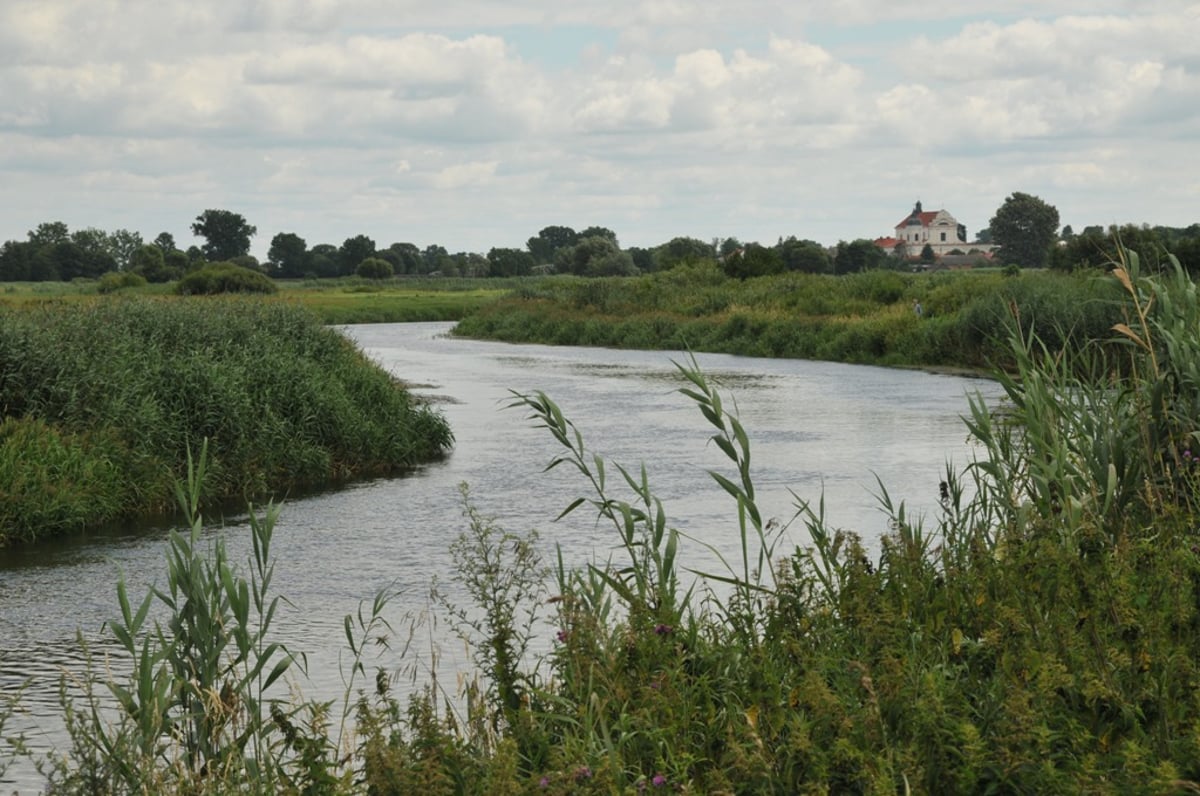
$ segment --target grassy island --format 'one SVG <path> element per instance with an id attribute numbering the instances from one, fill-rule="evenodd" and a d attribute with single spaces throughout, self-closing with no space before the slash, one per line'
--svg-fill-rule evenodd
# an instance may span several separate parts
<path id="1" fill-rule="evenodd" d="M 210 297 L 182 299 L 165 296 L 34 302 L 0 316 L 0 546 L 135 515 L 160 512 L 175 506 L 173 485 L 183 476 L 187 453 L 208 440 L 210 462 L 203 500 L 258 497 L 375 474 L 391 473 L 441 455 L 453 442 L 443 417 L 414 401 L 402 386 L 309 312 L 284 302 Z"/>

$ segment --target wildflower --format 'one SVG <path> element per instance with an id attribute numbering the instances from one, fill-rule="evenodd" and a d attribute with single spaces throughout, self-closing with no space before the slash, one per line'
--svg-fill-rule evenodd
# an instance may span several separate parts
<path id="1" fill-rule="evenodd" d="M 669 635 L 673 632 L 674 628 L 669 625 L 659 623 L 654 629 L 654 633 L 660 636 Z"/>
<path id="2" fill-rule="evenodd" d="M 663 774 L 659 773 L 652 778 L 651 782 L 654 787 L 661 787 L 667 784 L 667 778 Z"/>
<path id="3" fill-rule="evenodd" d="M 569 636 L 569 632 L 565 629 L 561 629 L 557 632 L 556 637 L 559 642 L 564 643 L 568 640 Z"/>
<path id="4" fill-rule="evenodd" d="M 592 778 L 592 771 L 587 765 L 581 766 L 575 771 L 574 775 L 575 781 L 580 781 Z"/>
<path id="5" fill-rule="evenodd" d="M 539 787 L 543 789 L 547 788 L 549 784 L 549 778 L 543 775 L 539 781 Z"/>

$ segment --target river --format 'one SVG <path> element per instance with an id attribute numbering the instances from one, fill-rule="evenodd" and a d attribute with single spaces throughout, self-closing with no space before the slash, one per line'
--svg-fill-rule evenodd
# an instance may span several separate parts
<path id="1" fill-rule="evenodd" d="M 277 620 L 282 640 L 308 654 L 310 677 L 299 684 L 307 696 L 336 700 L 344 689 L 339 669 L 345 660 L 342 618 L 380 589 L 394 585 L 401 595 L 389 609 L 397 629 L 428 608 L 431 577 L 448 578 L 454 567 L 447 546 L 464 527 L 459 483 L 467 483 L 477 509 L 513 531 L 539 529 L 547 553 L 559 544 L 570 564 L 606 558 L 614 551 L 616 535 L 582 508 L 560 523 L 552 521 L 574 498 L 588 494 L 581 476 L 565 466 L 542 472 L 558 449 L 547 432 L 533 427 L 522 410 L 506 409 L 513 391 L 547 393 L 579 427 L 590 450 L 635 470 L 643 464 L 675 527 L 721 552 L 731 563 L 740 560 L 735 504 L 706 474 L 707 469 L 730 471 L 695 403 L 677 392 L 684 384 L 673 363 L 687 361 L 686 354 L 503 344 L 450 338 L 448 322 L 344 327 L 365 352 L 443 410 L 457 440 L 453 453 L 404 477 L 359 483 L 338 490 L 284 500 L 273 548 L 277 559 L 275 591 L 288 599 Z M 996 398 L 1000 389 L 992 382 L 922 372 L 818 362 L 699 354 L 696 360 L 749 432 L 758 499 L 764 515 L 786 523 L 794 513 L 795 495 L 815 503 L 824 495 L 828 524 L 857 531 L 873 548 L 888 525 L 876 498 L 876 477 L 913 512 L 933 517 L 947 459 L 963 465 L 971 454 L 963 422 L 969 393 Z M 163 579 L 166 524 L 111 529 L 19 550 L 0 550 L 0 689 L 9 694 L 27 680 L 21 712 L 5 730 L 26 732 L 39 750 L 63 744 L 57 693 L 60 673 L 80 671 L 79 632 L 100 656 L 113 650 L 100 629 L 116 613 L 115 582 L 123 572 L 135 597 Z M 425 626 L 417 658 L 438 649 L 444 667 L 463 668 L 465 655 L 442 624 Z M 235 512 L 208 524 L 206 535 L 224 534 L 235 562 L 249 553 L 247 514 Z M 721 571 L 720 561 L 703 543 L 685 542 L 680 556 L 685 566 L 701 571 Z M 37 791 L 37 774 L 24 764 L 13 767 L 0 790 Z M 797 522 L 786 530 L 789 542 L 804 544 L 804 528 Z M 379 665 L 398 667 L 398 656 L 384 654 Z"/>

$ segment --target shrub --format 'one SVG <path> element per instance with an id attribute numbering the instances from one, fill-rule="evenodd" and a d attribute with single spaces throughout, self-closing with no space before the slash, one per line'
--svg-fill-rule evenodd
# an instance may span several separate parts
<path id="1" fill-rule="evenodd" d="M 130 271 L 110 271 L 101 276 L 97 283 L 97 292 L 101 294 L 109 294 L 124 289 L 142 287 L 147 284 L 147 279 L 140 274 Z"/>
<path id="2" fill-rule="evenodd" d="M 393 268 L 392 264 L 385 260 L 373 257 L 364 259 L 356 268 L 356 275 L 362 278 L 377 280 L 391 278 L 394 274 Z"/>
<path id="3" fill-rule="evenodd" d="M 180 295 L 213 295 L 225 293 L 274 294 L 278 289 L 274 282 L 261 273 L 229 262 L 206 264 L 184 276 L 176 283 L 175 292 Z"/>

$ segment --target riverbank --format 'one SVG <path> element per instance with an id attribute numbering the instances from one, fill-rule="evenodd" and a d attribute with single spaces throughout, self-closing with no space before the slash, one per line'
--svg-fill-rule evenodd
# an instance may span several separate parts
<path id="1" fill-rule="evenodd" d="M 45 302 L 0 316 L 0 405 L 5 408 L 0 437 L 0 545 L 24 542 L 121 518 L 169 511 L 175 504 L 174 485 L 186 472 L 187 455 L 208 440 L 211 473 L 205 485 L 204 501 L 258 497 L 370 475 L 392 473 L 439 456 L 450 447 L 453 434 L 439 414 L 417 402 L 386 373 L 362 356 L 348 340 L 299 307 L 253 299 L 114 298 L 72 303 Z"/>
<path id="2" fill-rule="evenodd" d="M 714 263 L 699 263 L 665 272 L 630 278 L 581 279 L 564 277 L 522 283 L 508 296 L 479 308 L 456 326 L 455 335 L 505 341 L 650 349 L 679 349 L 756 356 L 815 359 L 863 364 L 955 369 L 976 372 L 1013 364 L 1004 342 L 1007 322 L 1016 317 L 1025 333 L 1035 333 L 1052 348 L 1061 348 L 1069 337 L 1093 341 L 1108 339 L 1112 325 L 1122 320 L 1119 287 L 1102 274 L 1067 275 L 1048 272 L 949 272 L 922 274 L 876 271 L 840 276 L 792 273 L 742 280 L 726 277 Z"/>

